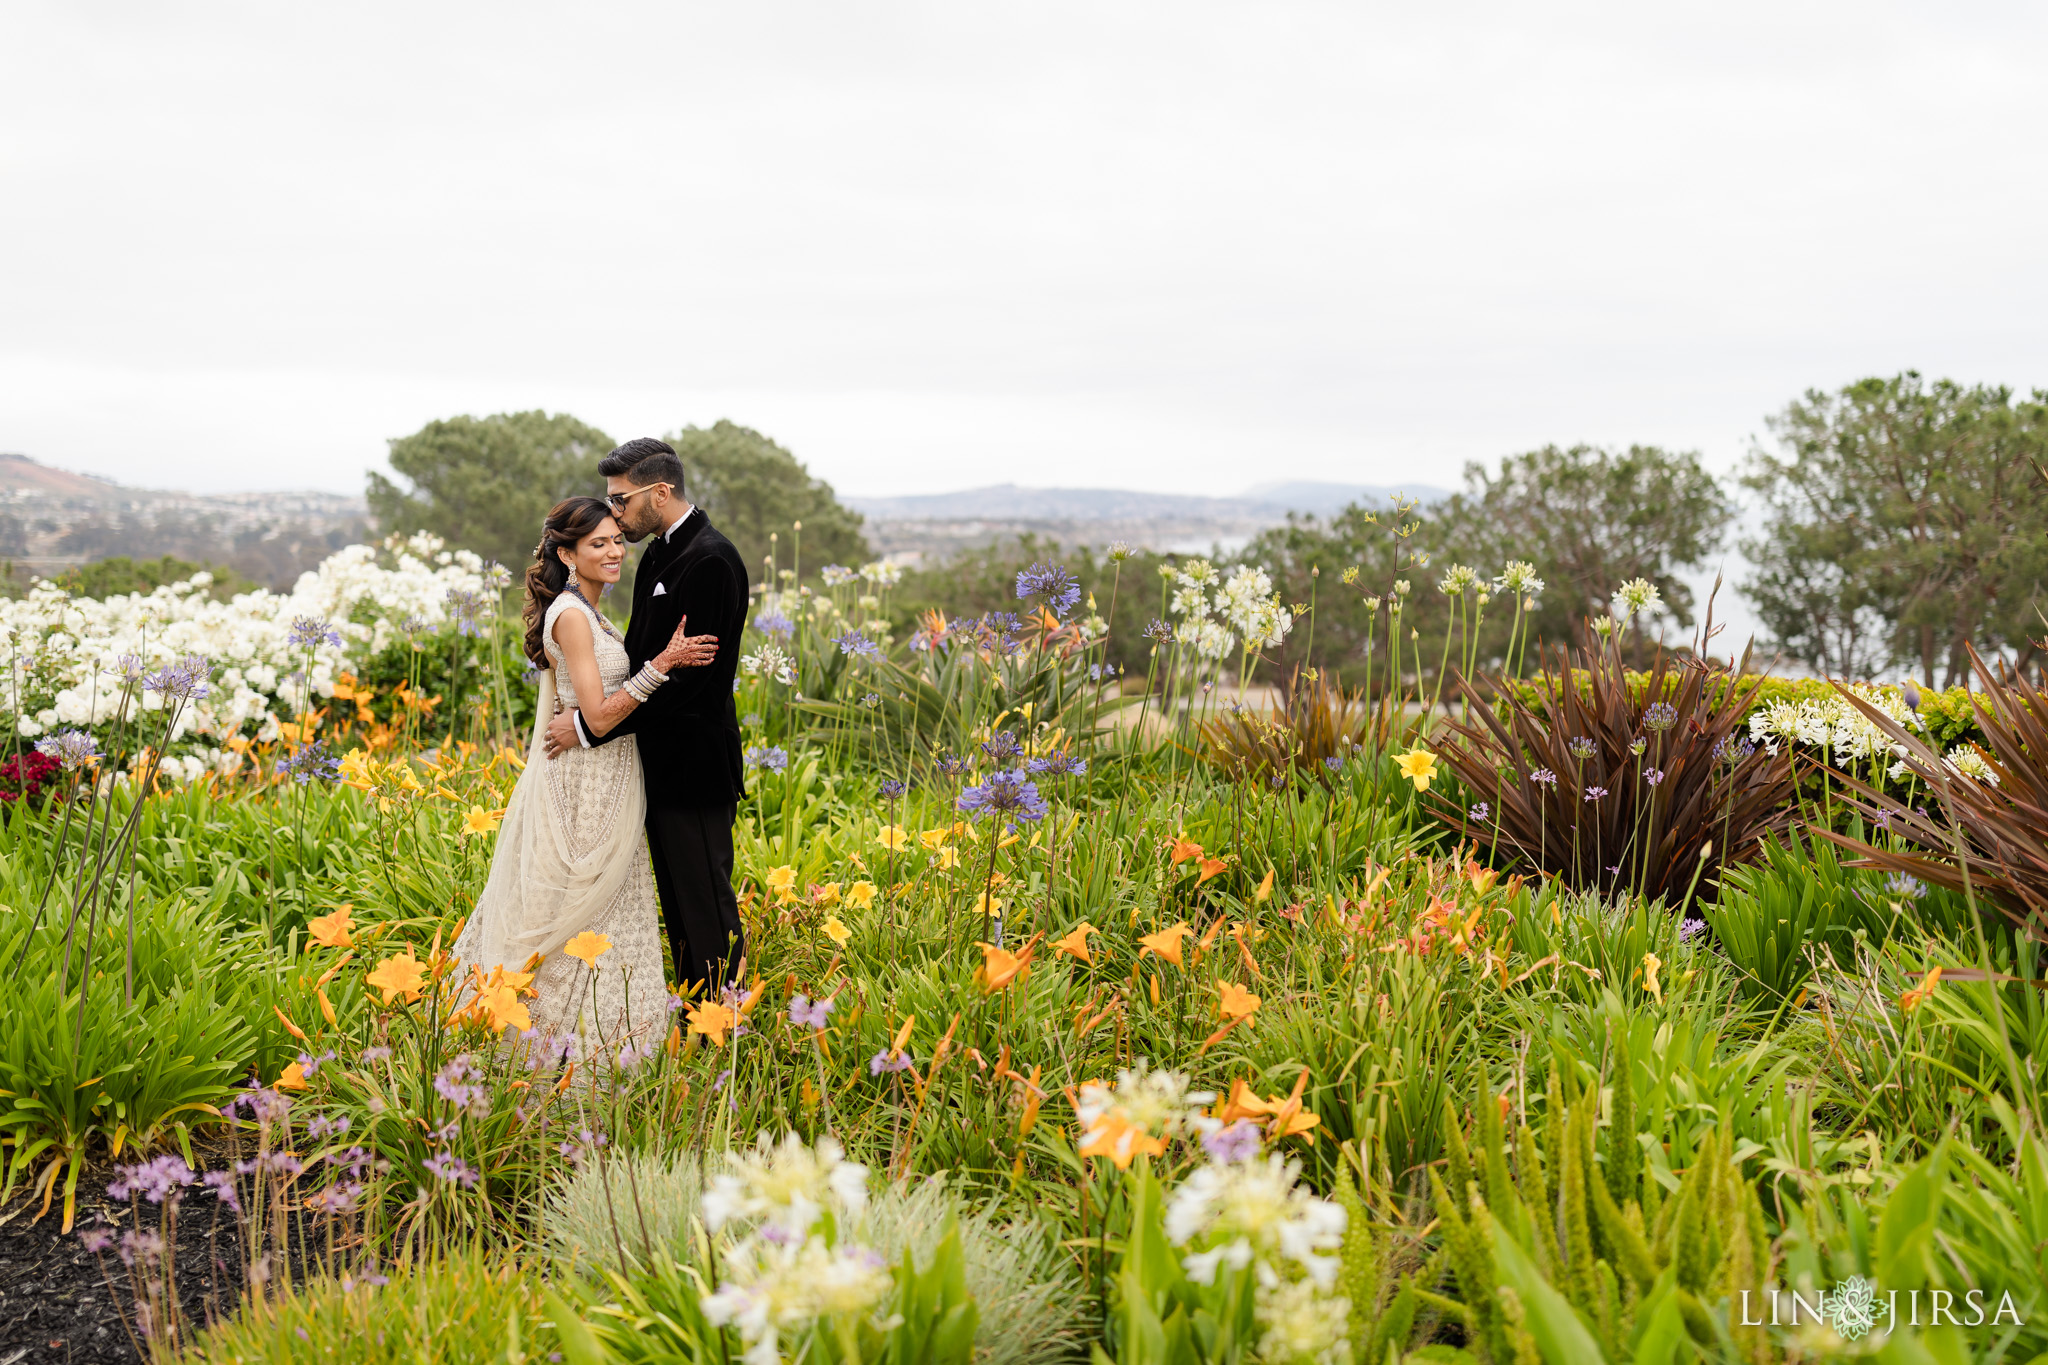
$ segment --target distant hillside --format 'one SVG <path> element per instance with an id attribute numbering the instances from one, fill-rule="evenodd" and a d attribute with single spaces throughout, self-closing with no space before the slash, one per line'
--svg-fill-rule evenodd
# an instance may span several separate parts
<path id="1" fill-rule="evenodd" d="M 886 555 L 909 563 L 1027 535 L 1068 544 L 1103 545 L 1119 539 L 1144 548 L 1190 553 L 1233 550 L 1261 531 L 1284 522 L 1290 512 L 1325 517 L 1356 501 L 1383 507 L 1394 490 L 1385 487 L 1311 482 L 1281 482 L 1258 485 L 1232 497 L 1206 497 L 1115 489 L 1029 488 L 1008 484 L 944 493 L 887 497 L 842 497 L 841 501 L 866 516 L 868 537 Z M 1426 503 L 1446 496 L 1441 489 L 1419 484 L 1404 491 Z"/>
<path id="2" fill-rule="evenodd" d="M 52 576 L 64 569 L 115 557 L 149 560 L 168 555 L 198 563 L 229 567 L 262 585 L 283 588 L 339 548 L 364 540 L 372 530 L 363 500 L 327 493 L 293 491 L 200 496 L 175 491 L 136 488 L 52 467 L 21 454 L 0 454 L 0 591 L 20 591 L 32 576 Z"/>

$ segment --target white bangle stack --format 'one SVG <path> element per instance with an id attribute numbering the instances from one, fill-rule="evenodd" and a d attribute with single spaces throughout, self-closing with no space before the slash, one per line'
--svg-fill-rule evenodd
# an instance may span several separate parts
<path id="1" fill-rule="evenodd" d="M 636 675 L 627 679 L 623 686 L 640 704 L 647 702 L 655 690 L 668 680 L 668 675 L 658 670 L 650 660 Z"/>

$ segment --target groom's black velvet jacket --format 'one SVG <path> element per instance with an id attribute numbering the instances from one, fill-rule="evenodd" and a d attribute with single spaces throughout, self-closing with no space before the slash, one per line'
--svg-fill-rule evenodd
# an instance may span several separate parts
<path id="1" fill-rule="evenodd" d="M 707 666 L 674 669 L 665 684 L 603 737 L 590 736 L 593 745 L 637 734 L 650 807 L 726 806 L 744 796 L 741 737 L 733 691 L 748 603 L 748 578 L 743 561 L 732 543 L 712 526 L 701 508 L 694 508 L 668 541 L 654 537 L 637 565 L 631 619 L 623 640 L 635 672 L 667 645 L 679 621 L 687 614 L 689 635 L 716 634 L 719 642 L 715 660 Z"/>

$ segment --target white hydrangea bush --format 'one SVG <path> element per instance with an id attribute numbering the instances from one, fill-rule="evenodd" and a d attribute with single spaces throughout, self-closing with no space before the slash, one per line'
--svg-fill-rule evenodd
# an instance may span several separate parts
<path id="1" fill-rule="evenodd" d="M 397 641 L 408 630 L 433 634 L 451 622 L 451 595 L 494 597 L 505 573 L 466 550 L 448 550 L 441 539 L 424 533 L 344 548 L 304 575 L 287 594 L 261 589 L 218 602 L 206 593 L 214 579 L 206 573 L 144 593 L 80 599 L 39 578 L 19 600 L 0 601 L 0 647 L 10 662 L 10 675 L 0 687 L 0 708 L 23 737 L 33 738 L 67 726 L 90 730 L 112 722 L 129 672 L 150 672 L 195 655 L 212 665 L 206 695 L 181 709 L 172 739 L 186 752 L 164 759 L 165 774 L 189 780 L 219 760 L 220 746 L 235 735 L 267 741 L 278 737 L 277 724 L 331 698 L 336 680 Z M 311 646 L 291 643 L 299 621 L 320 621 L 328 630 Z M 166 698 L 145 688 L 141 704 L 146 713 L 162 711 Z"/>

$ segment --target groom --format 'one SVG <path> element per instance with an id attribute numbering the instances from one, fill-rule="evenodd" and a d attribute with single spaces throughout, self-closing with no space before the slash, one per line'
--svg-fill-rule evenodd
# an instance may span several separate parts
<path id="1" fill-rule="evenodd" d="M 710 665 L 678 670 L 642 705 L 602 736 L 591 736 L 576 710 L 555 717 L 546 735 L 550 759 L 572 746 L 593 747 L 630 734 L 638 738 L 647 801 L 646 828 L 658 893 L 679 984 L 700 986 L 707 995 L 730 980 L 745 948 L 732 882 L 734 857 L 732 829 L 743 788 L 741 742 L 733 689 L 748 601 L 748 574 L 736 549 L 685 496 L 684 471 L 672 446 L 656 438 L 634 438 L 600 461 L 615 519 L 631 543 L 652 538 L 636 569 L 631 617 L 624 641 L 634 671 L 659 652 L 686 617 L 699 636 L 716 636 L 718 649 Z"/>

